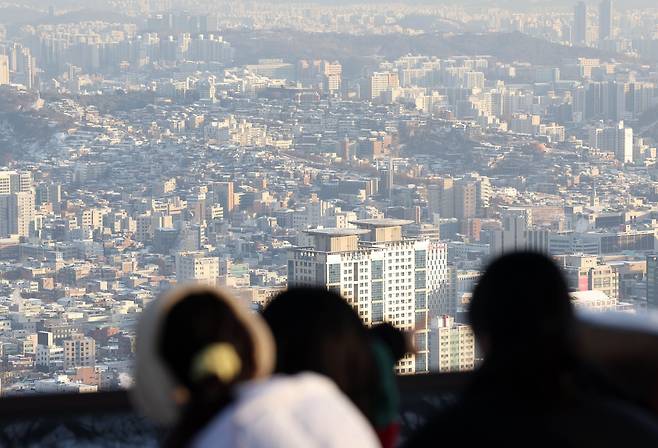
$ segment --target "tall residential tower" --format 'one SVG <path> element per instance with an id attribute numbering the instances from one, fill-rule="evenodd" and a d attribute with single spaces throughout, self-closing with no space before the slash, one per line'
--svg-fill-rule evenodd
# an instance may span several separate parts
<path id="1" fill-rule="evenodd" d="M 449 275 L 447 263 L 447 246 L 430 240 L 404 239 L 402 235 L 402 227 L 412 221 L 389 219 L 367 219 L 355 221 L 356 229 L 317 229 L 305 231 L 312 240 L 312 245 L 291 250 L 288 260 L 288 286 L 320 286 L 340 294 L 357 312 L 366 325 L 388 322 L 403 330 L 413 331 L 416 354 L 407 356 L 400 361 L 397 368 L 399 373 L 418 373 L 427 372 L 429 367 L 428 337 L 430 320 L 447 307 L 449 292 Z"/>
<path id="2" fill-rule="evenodd" d="M 613 31 L 613 18 L 614 10 L 613 0 L 602 0 L 599 6 L 599 40 L 602 41 L 612 39 L 614 38 Z"/>
<path id="3" fill-rule="evenodd" d="M 585 2 L 581 1 L 582 2 L 577 3 L 574 9 L 574 24 L 572 32 L 572 45 L 578 45 L 583 46 L 587 44 L 587 6 Z"/>

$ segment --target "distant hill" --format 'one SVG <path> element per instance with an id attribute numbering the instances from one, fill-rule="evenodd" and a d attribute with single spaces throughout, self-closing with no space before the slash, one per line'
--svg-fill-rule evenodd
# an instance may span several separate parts
<path id="1" fill-rule="evenodd" d="M 18 159 L 25 155 L 30 148 L 44 145 L 57 133 L 71 126 L 72 120 L 68 117 L 45 108 L 37 108 L 37 97 L 34 93 L 20 92 L 5 86 L 0 86 L 0 163 L 5 164 L 11 160 Z"/>
<path id="2" fill-rule="evenodd" d="M 6 7 L 0 7 L 0 23 L 5 24 L 27 23 L 28 20 L 37 21 L 48 15 L 43 12 L 28 7 L 8 6 Z"/>
<path id="3" fill-rule="evenodd" d="M 491 55 L 505 62 L 522 61 L 534 64 L 557 65 L 565 58 L 584 57 L 599 57 L 607 55 L 593 48 L 568 47 L 518 33 L 475 33 L 453 34 L 430 33 L 414 36 L 400 34 L 355 36 L 335 33 L 309 33 L 286 30 L 278 31 L 228 31 L 223 35 L 236 49 L 236 57 L 239 64 L 253 63 L 260 58 L 281 58 L 291 61 L 306 58 L 320 58 L 341 61 L 345 67 L 347 77 L 356 75 L 363 66 L 374 63 L 377 59 L 393 59 L 408 54 L 422 54 L 440 57 L 446 57 L 460 55 Z"/>

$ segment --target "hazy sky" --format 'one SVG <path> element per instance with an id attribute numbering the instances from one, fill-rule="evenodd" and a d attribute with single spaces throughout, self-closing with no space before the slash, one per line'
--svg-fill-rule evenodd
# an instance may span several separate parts
<path id="1" fill-rule="evenodd" d="M 536 7 L 568 7 L 573 6 L 579 1 L 575 0 L 396 0 L 392 1 L 372 0 L 305 0 L 309 3 L 338 4 L 379 3 L 401 3 L 445 5 L 462 5 L 467 6 L 471 5 L 490 6 L 495 6 L 516 9 L 526 9 Z M 658 8 L 658 2 L 655 0 L 616 0 L 615 7 L 620 9 L 629 8 Z M 584 0 L 588 3 L 593 4 L 598 4 L 601 0 Z M 268 0 L 258 0 L 266 2 Z"/>

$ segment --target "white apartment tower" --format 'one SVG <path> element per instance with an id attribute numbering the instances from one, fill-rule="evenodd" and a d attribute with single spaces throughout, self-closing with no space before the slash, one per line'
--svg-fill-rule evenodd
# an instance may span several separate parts
<path id="1" fill-rule="evenodd" d="M 455 323 L 453 317 L 446 315 L 442 315 L 432 321 L 431 329 L 429 339 L 430 369 L 434 372 L 446 372 L 469 371 L 474 369 L 475 361 L 475 340 L 473 332 L 470 326 L 465 324 Z"/>
<path id="2" fill-rule="evenodd" d="M 32 192 L 18 192 L 9 194 L 0 194 L 0 237 L 7 237 L 11 235 L 16 235 L 25 237 L 29 236 L 31 224 L 34 219 L 35 213 L 35 199 Z"/>
<path id="3" fill-rule="evenodd" d="M 9 60 L 8 55 L 0 54 L 0 85 L 5 85 L 9 84 L 10 80 L 9 73 L 10 75 L 9 68 Z"/>
<path id="4" fill-rule="evenodd" d="M 607 127 L 599 131 L 598 130 L 592 131 L 592 137 L 596 139 L 597 147 L 605 151 L 613 152 L 616 159 L 624 163 L 633 163 L 633 129 L 625 126 L 624 121 L 619 121 L 616 125 Z"/>
<path id="5" fill-rule="evenodd" d="M 621 122 L 617 134 L 617 144 L 615 153 L 616 159 L 624 163 L 633 163 L 633 129 L 629 127 L 625 127 Z"/>
<path id="6" fill-rule="evenodd" d="M 397 73 L 387 72 L 374 72 L 369 79 L 368 88 L 368 98 L 372 100 L 376 100 L 380 98 L 381 94 L 391 89 L 398 88 L 399 86 L 399 79 Z"/>
<path id="7" fill-rule="evenodd" d="M 0 195 L 6 195 L 19 192 L 27 192 L 31 191 L 32 183 L 32 174 L 28 171 L 10 171 L 6 170 L 4 171 L 0 171 Z"/>
<path id="8" fill-rule="evenodd" d="M 428 240 L 403 239 L 401 228 L 413 221 L 387 219 L 366 219 L 354 221 L 357 228 L 329 229 L 316 229 L 305 231 L 314 240 L 311 247 L 297 248 L 290 251 L 288 262 L 288 286 L 321 286 L 342 295 L 357 312 L 367 326 L 387 321 L 401 329 L 415 332 L 414 341 L 417 352 L 404 358 L 397 366 L 398 373 L 406 374 L 427 372 L 429 367 L 428 341 L 429 323 L 431 316 L 449 297 L 449 276 L 447 264 L 447 250 L 444 244 Z"/>
<path id="9" fill-rule="evenodd" d="M 198 283 L 211 286 L 215 286 L 219 277 L 219 258 L 215 257 L 209 256 L 202 251 L 194 251 L 190 252 L 179 252 L 176 256 L 176 276 L 178 284 L 185 283 Z"/>

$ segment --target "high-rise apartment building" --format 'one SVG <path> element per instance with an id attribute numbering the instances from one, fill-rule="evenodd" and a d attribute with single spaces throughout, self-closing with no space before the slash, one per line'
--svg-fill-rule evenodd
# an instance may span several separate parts
<path id="1" fill-rule="evenodd" d="M 397 366 L 399 373 L 419 373 L 428 371 L 428 344 L 429 318 L 445 303 L 449 294 L 449 274 L 447 264 L 447 248 L 441 243 L 416 239 L 405 240 L 402 236 L 402 226 L 411 224 L 411 221 L 388 219 L 368 219 L 355 221 L 357 229 L 317 229 L 305 231 L 313 240 L 311 247 L 300 247 L 290 251 L 288 262 L 288 286 L 308 285 L 325 287 L 342 295 L 349 304 L 354 308 L 366 325 L 388 322 L 403 330 L 414 331 L 415 355 L 407 355 Z"/>
<path id="2" fill-rule="evenodd" d="M 225 212 L 230 214 L 233 210 L 235 206 L 234 185 L 232 181 L 226 182 L 220 182 L 214 183 L 212 187 L 214 195 L 214 200 L 222 205 Z"/>
<path id="3" fill-rule="evenodd" d="M 6 195 L 19 192 L 27 192 L 31 191 L 32 181 L 32 177 L 30 171 L 0 171 L 0 195 Z"/>
<path id="4" fill-rule="evenodd" d="M 35 216 L 35 200 L 33 192 L 19 192 L 10 195 L 8 213 L 10 233 L 25 237 L 30 235 L 31 226 Z"/>
<path id="5" fill-rule="evenodd" d="M 213 77 L 208 78 L 200 81 L 197 86 L 197 91 L 199 96 L 199 100 L 214 103 L 216 100 L 216 88 L 215 83 Z"/>
<path id="6" fill-rule="evenodd" d="M 473 370 L 475 366 L 475 340 L 473 332 L 469 325 L 454 322 L 454 317 L 447 315 L 442 315 L 432 320 L 429 338 L 430 370 L 434 372 L 446 372 L 469 371 Z"/>
<path id="7" fill-rule="evenodd" d="M 605 264 L 599 262 L 598 257 L 594 255 L 575 254 L 556 257 L 562 266 L 569 285 L 573 289 L 579 291 L 600 291 L 604 293 L 611 299 L 617 300 L 619 296 L 619 275 L 617 271 L 613 266 Z"/>
<path id="8" fill-rule="evenodd" d="M 208 256 L 204 251 L 192 251 L 190 252 L 181 252 L 176 255 L 176 279 L 179 284 L 184 283 L 197 283 L 215 286 L 220 275 L 219 262 L 219 257 Z"/>
<path id="9" fill-rule="evenodd" d="M 430 217 L 437 214 L 443 219 L 450 218 L 457 218 L 465 222 L 483 212 L 485 208 L 489 206 L 489 199 L 491 195 L 491 186 L 488 178 L 483 176 L 472 175 L 468 175 L 463 178 L 455 179 L 449 177 L 441 178 L 435 183 L 428 186 L 428 206 Z"/>
<path id="10" fill-rule="evenodd" d="M 10 75 L 9 68 L 9 59 L 8 55 L 0 54 L 0 85 L 5 85 L 9 84 L 10 80 L 9 73 Z"/>
<path id="11" fill-rule="evenodd" d="M 0 237 L 7 237 L 11 235 L 16 235 L 26 237 L 30 235 L 30 230 L 35 214 L 35 201 L 33 193 L 29 192 L 22 192 L 0 195 Z"/>
<path id="12" fill-rule="evenodd" d="M 367 94 L 369 99 L 376 100 L 380 98 L 381 94 L 391 89 L 399 87 L 399 79 L 397 73 L 389 72 L 374 72 L 369 79 L 368 90 Z"/>
<path id="13" fill-rule="evenodd" d="M 75 335 L 69 340 L 64 340 L 64 346 L 63 367 L 66 369 L 76 367 L 95 367 L 96 351 L 95 341 L 93 338 L 80 335 Z"/>
<path id="14" fill-rule="evenodd" d="M 468 219 L 476 216 L 477 202 L 477 186 L 475 182 L 464 179 L 461 179 L 455 183 L 454 189 L 455 197 L 454 201 L 455 205 L 455 217 L 460 220 L 464 221 Z"/>
<path id="15" fill-rule="evenodd" d="M 24 46 L 20 44 L 15 43 L 10 47 L 9 54 L 9 68 L 18 82 L 22 84 L 29 90 L 33 89 L 35 87 L 36 75 L 36 65 L 35 58 L 32 56 L 30 48 Z"/>
<path id="16" fill-rule="evenodd" d="M 62 200 L 62 191 L 61 184 L 52 182 L 54 183 L 46 183 L 38 185 L 35 190 L 35 201 L 36 205 L 41 205 L 47 203 L 58 205 Z"/>
<path id="17" fill-rule="evenodd" d="M 464 180 L 475 182 L 476 188 L 476 216 L 483 216 L 490 203 L 490 199 L 492 195 L 492 187 L 489 178 L 475 173 L 470 173 L 465 176 Z"/>
<path id="18" fill-rule="evenodd" d="M 331 62 L 324 60 L 300 60 L 297 65 L 296 75 L 297 81 L 301 83 L 304 87 L 320 88 L 327 93 L 335 93 L 340 92 L 342 81 L 342 66 L 338 61 Z"/>
<path id="19" fill-rule="evenodd" d="M 633 163 L 633 129 L 629 127 L 626 127 L 623 121 L 619 121 L 617 125 L 604 128 L 600 133 L 597 133 L 597 142 L 598 148 L 607 151 L 614 153 L 616 159 L 624 163 Z"/>
<path id="20" fill-rule="evenodd" d="M 625 82 L 615 81 L 609 81 L 603 84 L 600 91 L 601 111 L 606 119 L 615 121 L 619 121 L 624 119 L 626 115 L 627 101 L 627 97 L 630 90 L 630 84 Z"/>
<path id="21" fill-rule="evenodd" d="M 585 2 L 582 1 L 577 3 L 574 9 L 574 25 L 572 31 L 572 44 L 577 45 L 587 45 L 587 6 Z"/>
<path id="22" fill-rule="evenodd" d="M 463 85 L 468 89 L 477 89 L 481 90 L 484 89 L 485 77 L 483 72 L 469 71 L 464 74 L 464 78 Z"/>
<path id="23" fill-rule="evenodd" d="M 432 184 L 428 186 L 428 202 L 430 215 L 438 214 L 442 218 L 454 218 L 455 216 L 454 179 L 447 177 L 439 180 L 436 184 Z"/>
<path id="24" fill-rule="evenodd" d="M 156 231 L 160 229 L 169 229 L 173 227 L 173 217 L 162 211 L 158 211 L 153 213 L 150 211 L 137 216 L 136 219 L 135 240 L 142 242 L 148 242 L 153 240 Z"/>
<path id="25" fill-rule="evenodd" d="M 342 85 L 342 66 L 339 62 L 334 62 L 322 61 L 321 66 L 322 84 L 324 92 L 333 93 L 340 92 Z"/>
<path id="26" fill-rule="evenodd" d="M 615 268 L 609 265 L 601 264 L 593 268 L 588 271 L 588 286 L 589 290 L 602 291 L 609 297 L 615 300 L 619 298 L 619 275 Z"/>
<path id="27" fill-rule="evenodd" d="M 599 40 L 602 41 L 614 38 L 614 26 L 613 22 L 614 18 L 614 9 L 613 0 L 602 0 L 599 6 Z"/>
<path id="28" fill-rule="evenodd" d="M 633 163 L 633 128 L 629 127 L 624 127 L 622 122 L 620 126 L 617 131 L 617 145 L 615 151 L 615 157 L 620 161 L 624 163 Z"/>
<path id="29" fill-rule="evenodd" d="M 502 229 L 498 231 L 494 232 L 491 244 L 491 255 L 497 256 L 507 252 L 517 251 L 526 249 L 527 243 L 527 232 L 530 228 L 532 224 L 532 214 L 530 209 L 524 208 L 509 208 L 501 212 Z"/>
<path id="30" fill-rule="evenodd" d="M 508 207 L 501 212 L 502 229 L 493 232 L 490 251 L 490 255 L 494 257 L 504 253 L 525 250 L 544 252 L 549 252 L 550 234 L 548 230 L 533 228 L 532 223 L 532 210 L 528 208 L 514 207 Z"/>
<path id="31" fill-rule="evenodd" d="M 64 350 L 63 347 L 55 345 L 54 342 L 53 332 L 39 331 L 37 334 L 37 344 L 35 352 L 35 366 L 40 370 L 54 370 L 63 367 Z"/>

